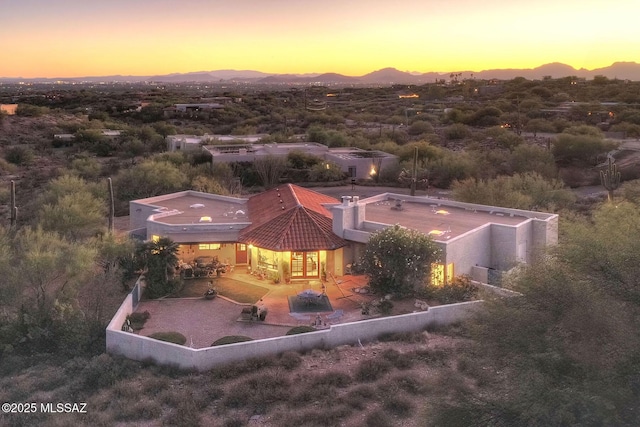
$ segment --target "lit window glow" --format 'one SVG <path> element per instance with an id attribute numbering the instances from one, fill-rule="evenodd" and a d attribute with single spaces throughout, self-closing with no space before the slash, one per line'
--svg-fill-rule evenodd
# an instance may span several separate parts
<path id="1" fill-rule="evenodd" d="M 212 218 L 209 216 L 202 216 L 199 220 L 199 222 L 212 222 Z"/>

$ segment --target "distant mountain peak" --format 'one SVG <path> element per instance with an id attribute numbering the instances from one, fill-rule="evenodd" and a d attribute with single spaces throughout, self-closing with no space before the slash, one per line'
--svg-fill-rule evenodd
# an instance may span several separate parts
<path id="1" fill-rule="evenodd" d="M 265 73 L 260 71 L 227 69 L 148 76 L 117 75 L 70 78 L 61 77 L 51 78 L 24 78 L 12 77 L 0 78 L 0 82 L 54 82 L 60 80 L 72 82 L 141 82 L 148 81 L 173 83 L 190 82 L 222 82 L 227 81 L 252 83 L 305 84 L 323 83 L 328 84 L 420 84 L 429 83 L 442 79 L 447 80 L 451 74 L 463 75 L 463 79 L 472 75 L 474 79 L 491 79 L 508 80 L 518 77 L 534 80 L 549 76 L 556 78 L 575 76 L 583 78 L 592 78 L 597 75 L 627 80 L 640 81 L 640 64 L 628 61 L 618 61 L 607 67 L 590 70 L 582 68 L 578 70 L 569 65 L 558 62 L 544 64 L 532 69 L 494 69 L 478 71 L 429 72 L 423 73 L 400 71 L 393 67 L 386 67 L 361 76 L 348 76 L 334 72 L 320 73 L 292 74 Z"/>

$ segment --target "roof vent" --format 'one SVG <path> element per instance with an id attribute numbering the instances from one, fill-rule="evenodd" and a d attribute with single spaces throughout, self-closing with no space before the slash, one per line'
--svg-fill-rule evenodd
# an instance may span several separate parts
<path id="1" fill-rule="evenodd" d="M 204 206 L 206 205 L 199 203 L 194 204 L 190 205 L 190 208 L 194 209 L 198 209 L 206 207 Z"/>

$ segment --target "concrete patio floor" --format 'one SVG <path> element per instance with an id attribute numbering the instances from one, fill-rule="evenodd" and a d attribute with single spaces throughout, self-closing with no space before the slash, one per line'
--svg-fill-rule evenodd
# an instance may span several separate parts
<path id="1" fill-rule="evenodd" d="M 282 336 L 293 326 L 310 324 L 318 315 L 326 325 L 361 320 L 368 317 L 361 315 L 361 303 L 372 301 L 372 296 L 355 293 L 351 289 L 365 286 L 367 281 L 365 276 L 341 276 L 324 283 L 326 293 L 334 310 L 342 310 L 344 314 L 337 319 L 327 318 L 330 313 L 304 313 L 310 320 L 298 320 L 290 315 L 288 297 L 307 289 L 323 292 L 323 282 L 316 280 L 274 284 L 266 279 L 262 280 L 248 273 L 245 267 L 239 267 L 224 276 L 238 281 L 258 285 L 270 290 L 262 299 L 262 304 L 269 310 L 265 321 L 241 321 L 240 315 L 243 305 L 219 297 L 212 300 L 201 298 L 169 298 L 158 300 L 142 300 L 135 312 L 148 311 L 151 315 L 139 333 L 145 336 L 158 332 L 176 331 L 182 334 L 188 339 L 185 345 L 197 348 L 208 347 L 217 339 L 230 335 L 242 335 L 257 339 Z"/>

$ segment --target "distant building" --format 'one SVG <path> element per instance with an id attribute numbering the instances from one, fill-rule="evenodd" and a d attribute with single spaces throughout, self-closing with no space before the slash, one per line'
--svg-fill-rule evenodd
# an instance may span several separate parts
<path id="1" fill-rule="evenodd" d="M 168 151 L 192 151 L 201 150 L 203 145 L 208 144 L 214 141 L 228 143 L 254 143 L 259 141 L 263 138 L 268 136 L 268 134 L 242 135 L 224 135 L 206 134 L 201 136 L 195 135 L 187 135 L 182 134 L 178 135 L 170 135 L 166 137 L 167 147 Z"/>
<path id="2" fill-rule="evenodd" d="M 122 131 L 119 130 L 103 129 L 100 132 L 102 136 L 113 140 L 119 138 L 121 135 Z M 73 134 L 54 134 L 53 136 L 54 140 L 62 141 L 67 142 L 75 140 L 76 136 Z"/>
<path id="3" fill-rule="evenodd" d="M 163 111 L 164 117 L 185 116 L 197 116 L 201 114 L 208 114 L 216 110 L 220 110 L 225 108 L 224 104 L 217 102 L 213 103 L 186 103 L 174 104 L 173 106 L 165 108 Z"/>
<path id="4" fill-rule="evenodd" d="M 292 151 L 299 151 L 319 157 L 336 164 L 351 178 L 360 179 L 370 179 L 380 172 L 380 170 L 398 164 L 398 157 L 388 153 L 375 150 L 369 151 L 351 147 L 330 148 L 322 144 L 311 142 L 300 142 L 296 143 L 244 144 L 222 145 L 211 145 L 203 147 L 211 154 L 213 163 L 222 162 L 251 162 L 268 156 L 285 157 Z"/>

